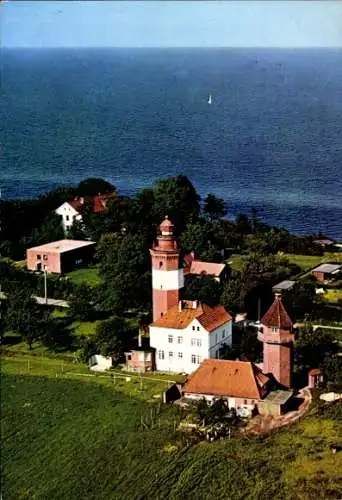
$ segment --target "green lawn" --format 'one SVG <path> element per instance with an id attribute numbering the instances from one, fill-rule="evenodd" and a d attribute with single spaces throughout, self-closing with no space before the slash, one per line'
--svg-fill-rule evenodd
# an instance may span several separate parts
<path id="1" fill-rule="evenodd" d="M 100 323 L 100 319 L 95 321 L 73 321 L 67 328 L 76 336 L 85 336 L 94 335 L 96 331 L 96 326 Z M 67 317 L 67 311 L 62 311 L 55 309 L 52 313 L 53 318 L 60 318 Z"/>
<path id="2" fill-rule="evenodd" d="M 311 415 L 289 428 L 264 437 L 234 437 L 230 440 L 211 443 L 203 442 L 185 449 L 175 428 L 180 419 L 179 411 L 172 405 L 159 406 L 148 402 L 152 395 L 160 393 L 162 387 L 155 381 L 144 381 L 145 387 L 140 391 L 139 377 L 128 382 L 124 379 L 114 385 L 111 377 L 81 376 L 81 366 L 49 360 L 30 360 L 27 356 L 23 359 L 4 358 L 2 366 L 2 428 L 2 493 L 5 500 L 43 499 L 60 500 L 86 499 L 90 500 L 187 499 L 191 500 L 230 499 L 297 499 L 303 500 L 335 498 L 342 498 L 342 453 L 330 454 L 329 445 L 340 441 L 341 421 Z M 141 418 L 148 428 L 141 429 Z"/>
<path id="3" fill-rule="evenodd" d="M 92 286 L 96 286 L 101 283 L 101 279 L 99 275 L 99 270 L 98 266 L 91 266 L 75 270 L 67 274 L 67 275 L 74 283 L 78 285 L 84 282 Z"/>
<path id="4" fill-rule="evenodd" d="M 337 303 L 338 300 L 342 300 L 342 289 L 328 289 L 324 295 L 323 294 L 323 299 L 328 302 Z"/>
<path id="5" fill-rule="evenodd" d="M 321 263 L 334 262 L 342 262 L 342 252 L 338 253 L 333 253 L 325 252 L 323 256 L 316 256 L 293 254 L 281 254 L 285 257 L 292 263 L 297 265 L 302 268 L 303 271 L 307 271 L 317 266 Z M 227 261 L 233 269 L 237 270 L 241 270 L 244 261 L 249 255 L 233 254 Z"/>

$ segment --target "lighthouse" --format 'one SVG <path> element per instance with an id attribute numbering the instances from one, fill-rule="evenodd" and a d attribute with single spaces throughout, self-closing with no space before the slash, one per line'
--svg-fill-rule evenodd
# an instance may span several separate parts
<path id="1" fill-rule="evenodd" d="M 153 311 L 153 321 L 155 321 L 164 315 L 173 306 L 178 305 L 180 298 L 180 292 L 184 285 L 184 275 L 182 266 L 180 264 L 180 251 L 174 233 L 174 226 L 167 216 L 160 226 L 160 233 L 157 237 L 157 242 L 150 250 L 152 265 L 152 289 Z"/>

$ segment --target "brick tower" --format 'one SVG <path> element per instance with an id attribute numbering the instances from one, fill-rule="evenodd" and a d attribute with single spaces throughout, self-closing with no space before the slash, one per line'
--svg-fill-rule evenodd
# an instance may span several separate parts
<path id="1" fill-rule="evenodd" d="M 184 278 L 183 269 L 180 265 L 180 261 L 179 256 L 180 252 L 174 234 L 174 226 L 167 216 L 160 226 L 160 234 L 157 238 L 157 242 L 150 251 L 152 262 L 152 279 L 153 321 L 157 320 L 173 306 L 179 303 L 180 297 L 180 291 L 184 285 Z"/>
<path id="2" fill-rule="evenodd" d="M 280 294 L 275 294 L 275 299 L 273 303 L 261 320 L 261 324 L 258 334 L 258 338 L 263 344 L 263 372 L 266 374 L 272 374 L 280 385 L 288 388 L 291 387 L 292 365 L 292 355 L 294 336 L 292 332 L 292 322 L 282 302 Z"/>

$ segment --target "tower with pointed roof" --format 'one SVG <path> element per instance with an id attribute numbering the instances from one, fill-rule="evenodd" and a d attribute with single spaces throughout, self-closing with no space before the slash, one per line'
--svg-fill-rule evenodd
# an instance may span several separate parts
<path id="1" fill-rule="evenodd" d="M 276 293 L 274 302 L 261 320 L 261 325 L 258 334 L 258 338 L 263 344 L 263 372 L 266 374 L 272 374 L 278 383 L 282 386 L 287 388 L 291 387 L 292 369 L 292 356 L 294 337 L 292 330 L 292 322 L 281 300 L 281 295 Z"/>
<path id="2" fill-rule="evenodd" d="M 173 306 L 178 305 L 180 298 L 180 292 L 184 285 L 184 279 L 183 268 L 180 264 L 180 251 L 174 233 L 174 226 L 167 216 L 160 226 L 160 233 L 157 238 L 157 242 L 150 251 L 152 262 L 152 290 L 153 312 L 153 321 L 155 321 L 164 315 Z"/>

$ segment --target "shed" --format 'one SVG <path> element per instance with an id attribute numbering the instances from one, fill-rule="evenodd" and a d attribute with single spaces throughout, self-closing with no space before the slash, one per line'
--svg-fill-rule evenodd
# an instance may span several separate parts
<path id="1" fill-rule="evenodd" d="M 277 416 L 281 415 L 286 412 L 288 404 L 291 399 L 293 395 L 293 390 L 284 391 L 286 390 L 276 390 L 269 393 L 259 404 L 259 410 L 262 415 L 268 415 Z"/>
<path id="2" fill-rule="evenodd" d="M 317 280 L 322 282 L 335 278 L 341 273 L 342 269 L 342 264 L 334 264 L 329 263 L 325 264 L 322 264 L 312 270 L 312 274 L 314 275 Z"/>
<path id="3" fill-rule="evenodd" d="M 273 294 L 274 293 L 281 293 L 289 291 L 293 289 L 296 283 L 296 281 L 288 280 L 284 280 L 277 284 L 272 287 Z"/>

